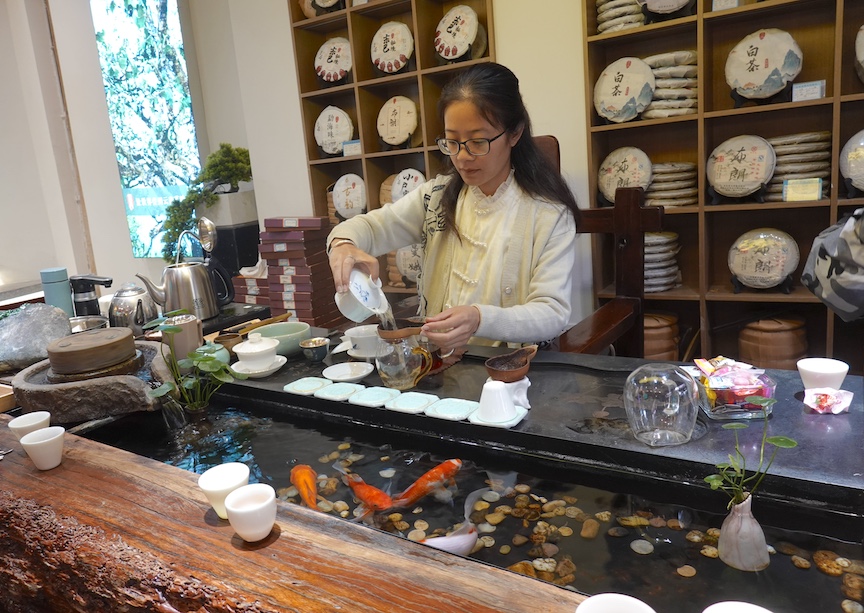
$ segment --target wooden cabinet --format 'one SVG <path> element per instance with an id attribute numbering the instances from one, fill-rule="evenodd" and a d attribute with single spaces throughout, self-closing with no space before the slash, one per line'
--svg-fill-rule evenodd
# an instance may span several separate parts
<path id="1" fill-rule="evenodd" d="M 736 356 L 738 331 L 749 320 L 781 313 L 805 317 L 810 355 L 836 357 L 849 362 L 854 373 L 864 371 L 864 322 L 844 323 L 799 282 L 814 236 L 851 211 L 864 205 L 863 198 L 849 198 L 838 165 L 839 152 L 850 137 L 864 128 L 864 85 L 854 72 L 854 37 L 864 22 L 864 4 L 858 0 L 739 0 L 739 7 L 713 11 L 712 0 L 696 0 L 694 14 L 608 34 L 595 34 L 597 25 L 595 2 L 587 2 L 584 37 L 589 142 L 588 147 L 590 194 L 596 199 L 598 170 L 605 157 L 618 147 L 635 146 L 647 153 L 653 163 L 680 161 L 698 164 L 699 204 L 666 209 L 665 228 L 677 232 L 682 247 L 677 259 L 683 278 L 682 288 L 646 295 L 646 309 L 674 312 L 695 341 L 691 353 L 681 358 L 721 355 Z M 827 199 L 804 202 L 758 202 L 756 198 L 715 205 L 709 196 L 705 162 L 715 147 L 732 136 L 752 134 L 768 138 L 811 131 L 832 132 L 830 186 Z M 640 57 L 686 49 L 697 51 L 699 72 L 697 114 L 673 118 L 645 120 L 639 118 L 620 124 L 608 124 L 594 111 L 593 87 L 606 65 L 624 56 Z M 803 51 L 803 67 L 795 82 L 825 81 L 825 97 L 814 100 L 760 104 L 751 101 L 737 108 L 724 74 L 728 53 L 742 38 L 762 28 L 779 28 L 790 33 Z M 744 231 L 771 226 L 791 234 L 799 245 L 800 257 L 791 292 L 746 289 L 735 294 L 727 261 L 729 248 Z M 595 296 L 600 303 L 613 296 L 610 244 L 594 243 Z"/>
<path id="2" fill-rule="evenodd" d="M 492 0 L 374 0 L 311 18 L 305 16 L 297 0 L 289 0 L 305 141 L 315 216 L 328 216 L 328 191 L 341 176 L 351 172 L 364 178 L 370 210 L 381 206 L 379 195 L 381 185 L 388 177 L 408 168 L 418 169 L 429 179 L 441 170 L 445 162 L 434 141 L 444 130 L 437 113 L 437 101 L 443 86 L 457 72 L 477 63 L 494 61 L 494 36 L 492 22 Z M 471 6 L 487 38 L 486 50 L 464 61 L 446 61 L 436 51 L 433 43 L 437 25 L 448 11 L 459 5 Z M 371 60 L 371 42 L 380 27 L 391 20 L 406 24 L 414 37 L 414 53 L 405 67 L 396 74 L 387 74 L 377 69 Z M 347 156 L 328 156 L 317 146 L 313 128 L 321 112 L 330 104 L 347 112 L 355 127 L 354 138 L 360 141 L 360 154 Z M 378 115 L 384 103 L 394 96 L 407 96 L 417 105 L 418 126 L 414 136 L 406 146 L 396 148 L 386 145 L 379 136 L 377 128 Z M 334 37 L 344 37 L 350 42 L 354 67 L 345 80 L 337 83 L 327 83 L 317 76 L 314 66 L 315 56 L 322 44 Z"/>

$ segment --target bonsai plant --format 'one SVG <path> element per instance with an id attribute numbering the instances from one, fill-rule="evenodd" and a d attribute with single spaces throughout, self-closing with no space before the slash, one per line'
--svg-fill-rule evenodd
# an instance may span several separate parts
<path id="1" fill-rule="evenodd" d="M 183 230 L 194 231 L 196 208 L 201 205 L 211 206 L 217 202 L 219 194 L 238 192 L 240 181 L 252 181 L 250 157 L 248 149 L 239 147 L 235 148 L 227 143 L 221 143 L 219 149 L 208 156 L 201 171 L 182 200 L 175 200 L 166 208 L 166 219 L 163 225 L 164 230 L 162 255 L 164 260 L 172 263 L 176 260 L 177 242 Z"/>
<path id="2" fill-rule="evenodd" d="M 755 471 L 748 473 L 746 467 L 747 459 L 741 450 L 737 430 L 748 428 L 746 424 L 735 422 L 725 424 L 722 428 L 735 431 L 735 444 L 734 453 L 728 455 L 729 460 L 716 465 L 719 472 L 708 476 L 704 480 L 715 490 L 723 490 L 730 498 L 727 508 L 731 511 L 723 522 L 718 543 L 719 557 L 728 565 L 740 570 L 753 571 L 765 569 L 770 561 L 763 531 L 751 512 L 752 495 L 758 488 L 771 466 L 780 448 L 793 448 L 798 445 L 795 440 L 785 436 L 768 436 L 768 412 L 765 410 L 758 465 Z M 749 403 L 761 406 L 766 409 L 777 400 L 760 396 L 750 396 L 745 399 Z M 766 466 L 766 444 L 774 447 Z"/>
<path id="3" fill-rule="evenodd" d="M 161 331 L 167 342 L 161 344 L 160 353 L 170 373 L 171 379 L 148 391 L 149 396 L 155 398 L 163 398 L 163 406 L 169 409 L 174 402 L 188 412 L 202 412 L 209 404 L 212 397 L 223 384 L 233 382 L 235 378 L 246 379 L 246 375 L 234 371 L 229 365 L 210 353 L 200 353 L 193 351 L 186 356 L 178 359 L 174 350 L 174 334 L 182 331 L 180 327 L 167 323 L 171 317 L 186 313 L 185 309 L 167 313 L 144 326 L 145 329 L 155 329 Z M 166 356 L 165 344 L 170 348 Z"/>

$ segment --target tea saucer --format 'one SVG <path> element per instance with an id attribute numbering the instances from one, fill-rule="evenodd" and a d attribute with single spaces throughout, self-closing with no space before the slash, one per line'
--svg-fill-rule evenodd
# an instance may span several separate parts
<path id="1" fill-rule="evenodd" d="M 251 369 L 240 361 L 237 362 L 231 366 L 232 369 L 250 378 L 262 378 L 271 375 L 284 366 L 287 361 L 287 357 L 285 356 L 277 355 L 274 361 L 267 367 L 263 369 Z"/>
<path id="2" fill-rule="evenodd" d="M 528 411 L 525 407 L 515 406 L 516 414 L 514 417 L 508 420 L 499 422 L 491 422 L 482 420 L 481 418 L 477 416 L 477 411 L 471 413 L 468 417 L 469 422 L 476 425 L 483 425 L 493 427 L 510 428 L 518 424 L 527 415 Z"/>
<path id="3" fill-rule="evenodd" d="M 352 404 L 374 408 L 379 408 L 384 406 L 387 402 L 393 400 L 402 393 L 399 390 L 378 386 L 369 387 L 354 394 L 348 398 L 348 402 Z"/>
<path id="4" fill-rule="evenodd" d="M 284 386 L 283 391 L 300 395 L 309 396 L 322 388 L 334 384 L 331 380 L 319 377 L 305 377 Z"/>
<path id="5" fill-rule="evenodd" d="M 326 378 L 336 382 L 348 382 L 353 383 L 359 381 L 369 375 L 375 369 L 372 364 L 364 362 L 345 362 L 326 367 L 321 374 Z"/>
<path id="6" fill-rule="evenodd" d="M 433 417 L 454 421 L 460 421 L 467 418 L 479 408 L 479 402 L 464 399 L 454 398 L 445 398 L 428 406 L 424 411 L 426 415 Z"/>
<path id="7" fill-rule="evenodd" d="M 422 413 L 428 406 L 438 401 L 439 397 L 435 395 L 419 392 L 409 392 L 402 393 L 398 396 L 385 402 L 384 407 L 388 409 L 405 413 L 416 414 Z"/>
<path id="8" fill-rule="evenodd" d="M 312 395 L 317 398 L 338 401 L 342 401 L 346 400 L 352 395 L 364 389 L 365 386 L 355 383 L 340 382 L 321 388 Z"/>
<path id="9" fill-rule="evenodd" d="M 366 360 L 371 360 L 376 358 L 378 356 L 374 355 L 368 355 L 361 353 L 357 351 L 353 349 L 348 349 L 347 354 L 351 357 L 355 359 Z"/>

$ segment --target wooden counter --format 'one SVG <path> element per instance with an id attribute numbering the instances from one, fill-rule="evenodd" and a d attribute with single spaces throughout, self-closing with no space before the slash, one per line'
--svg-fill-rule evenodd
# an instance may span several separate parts
<path id="1" fill-rule="evenodd" d="M 219 520 L 196 485 L 198 475 L 66 433 L 65 459 L 59 467 L 45 472 L 37 470 L 5 426 L 10 417 L 0 414 L 0 448 L 14 448 L 0 465 L 0 611 L 35 613 L 39 611 L 159 611 L 164 613 L 206 611 L 390 612 L 574 612 L 583 595 L 297 506 L 280 502 L 276 528 L 265 541 L 249 546 L 236 536 L 227 521 Z"/>

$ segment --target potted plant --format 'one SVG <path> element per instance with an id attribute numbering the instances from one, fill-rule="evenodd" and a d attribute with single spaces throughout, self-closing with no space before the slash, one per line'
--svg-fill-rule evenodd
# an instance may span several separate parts
<path id="1" fill-rule="evenodd" d="M 182 200 L 175 200 L 166 208 L 166 219 L 163 225 L 164 230 L 162 255 L 165 261 L 172 263 L 176 260 L 177 242 L 183 230 L 194 231 L 196 210 L 200 207 L 211 207 L 218 201 L 219 195 L 238 192 L 240 181 L 252 181 L 251 163 L 248 149 L 240 147 L 236 148 L 227 143 L 221 143 L 219 149 L 208 156 L 201 171 Z"/>
<path id="2" fill-rule="evenodd" d="M 246 379 L 246 375 L 236 372 L 224 361 L 219 359 L 214 353 L 193 351 L 186 356 L 178 359 L 174 349 L 174 335 L 182 330 L 179 326 L 168 323 L 171 317 L 186 313 L 185 309 L 168 313 L 144 326 L 145 329 L 155 329 L 162 332 L 165 341 L 161 345 L 160 352 L 170 375 L 170 379 L 162 382 L 158 387 L 148 390 L 148 395 L 153 398 L 162 398 L 163 406 L 171 415 L 172 421 L 182 423 L 186 422 L 181 414 L 201 415 L 205 413 L 212 397 L 224 383 L 232 383 L 235 379 Z M 169 350 L 166 355 L 165 348 L 167 343 Z"/>
<path id="3" fill-rule="evenodd" d="M 770 562 L 763 530 L 753 515 L 751 509 L 752 497 L 772 465 L 778 450 L 797 447 L 797 441 L 785 436 L 768 436 L 768 411 L 764 410 L 763 430 L 759 450 L 759 462 L 755 471 L 747 473 L 747 459 L 740 449 L 738 430 L 748 428 L 746 424 L 738 422 L 727 423 L 722 428 L 735 431 L 735 452 L 728 455 L 728 461 L 716 465 L 719 472 L 704 478 L 713 490 L 723 490 L 730 498 L 727 508 L 731 511 L 722 524 L 718 545 L 719 556 L 728 566 L 745 571 L 755 571 L 765 569 Z M 750 396 L 745 399 L 749 403 L 761 406 L 766 409 L 777 400 L 760 396 Z M 774 448 L 766 464 L 766 444 Z"/>

